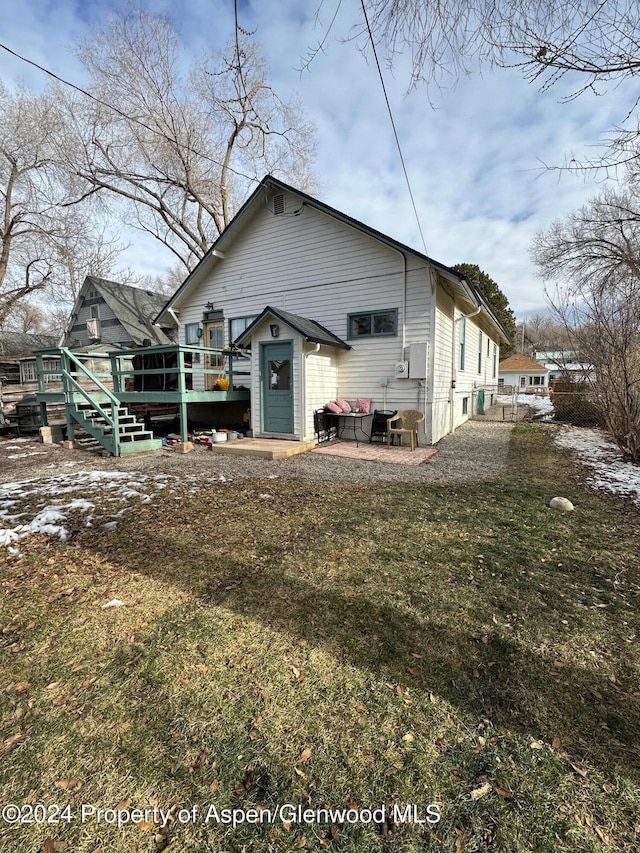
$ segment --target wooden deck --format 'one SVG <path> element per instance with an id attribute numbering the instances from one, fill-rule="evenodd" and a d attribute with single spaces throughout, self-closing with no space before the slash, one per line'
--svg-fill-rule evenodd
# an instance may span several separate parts
<path id="1" fill-rule="evenodd" d="M 282 459 L 313 450 L 316 442 L 293 441 L 268 438 L 248 438 L 211 445 L 212 452 L 234 456 L 256 457 L 271 460 Z"/>

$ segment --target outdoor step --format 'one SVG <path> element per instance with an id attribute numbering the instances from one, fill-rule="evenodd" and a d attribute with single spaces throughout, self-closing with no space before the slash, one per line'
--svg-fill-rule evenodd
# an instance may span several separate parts
<path id="1" fill-rule="evenodd" d="M 120 451 L 122 455 L 126 455 L 136 453 L 144 453 L 154 451 L 158 451 L 162 449 L 162 442 L 160 439 L 148 438 L 149 439 L 132 442 L 125 442 L 120 444 Z"/>
<path id="2" fill-rule="evenodd" d="M 155 440 L 152 433 L 146 430 L 142 430 L 138 432 L 121 434 L 120 439 L 121 444 L 135 442 L 140 442 L 150 440 Z"/>
<path id="3" fill-rule="evenodd" d="M 118 419 L 118 423 L 122 426 L 130 424 L 133 424 L 138 422 L 134 415 L 126 414 L 128 415 L 120 415 Z M 112 425 L 102 417 L 94 417 L 89 419 L 96 426 Z"/>

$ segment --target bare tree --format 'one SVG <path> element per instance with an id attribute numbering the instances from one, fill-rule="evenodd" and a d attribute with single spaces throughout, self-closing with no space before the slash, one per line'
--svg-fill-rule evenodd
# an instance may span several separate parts
<path id="1" fill-rule="evenodd" d="M 516 342 L 519 349 L 527 355 L 534 356 L 535 352 L 543 351 L 548 353 L 553 352 L 563 352 L 569 349 L 571 345 L 564 325 L 554 318 L 546 314 L 535 314 L 518 323 L 516 333 Z M 564 360 L 562 356 L 556 359 L 551 357 L 550 361 L 556 364 L 560 369 L 564 369 Z"/>
<path id="2" fill-rule="evenodd" d="M 605 188 L 596 198 L 563 221 L 555 222 L 547 232 L 538 236 L 534 246 L 534 257 L 544 277 L 556 284 L 550 300 L 557 317 L 565 326 L 575 347 L 594 367 L 593 379 L 597 402 L 608 427 L 626 459 L 640 463 L 640 205 L 631 190 Z"/>
<path id="3" fill-rule="evenodd" d="M 100 270 L 102 274 L 113 269 L 120 249 L 95 223 L 88 203 L 81 211 L 66 207 L 69 193 L 56 163 L 55 141 L 65 129 L 51 94 L 36 96 L 23 89 L 11 93 L 0 87 L 0 328 L 7 324 L 22 302 L 45 294 L 48 302 L 70 302 L 76 294 L 78 283 L 90 271 Z"/>
<path id="4" fill-rule="evenodd" d="M 565 77 L 573 82 L 569 100 L 588 90 L 601 94 L 607 86 L 640 75 L 640 5 L 634 0 L 520 0 L 473 0 L 441 0 L 433 3 L 420 0 L 364 0 L 373 37 L 386 45 L 390 63 L 401 53 L 411 56 L 411 84 L 425 82 L 441 85 L 468 73 L 475 63 L 518 68 L 526 79 L 544 90 L 550 89 Z M 632 130 L 613 130 L 609 152 L 603 157 L 587 163 L 572 163 L 571 168 L 612 165 L 636 156 L 637 122 Z M 620 116 L 621 122 L 637 113 L 637 100 L 629 104 L 628 116 Z"/>
<path id="5" fill-rule="evenodd" d="M 75 177 L 78 202 L 96 194 L 111 208 L 117 208 L 127 224 L 153 235 L 172 252 L 187 272 L 200 260 L 246 198 L 254 182 L 269 171 L 308 187 L 313 153 L 313 130 L 295 101 L 286 102 L 279 98 L 268 82 L 266 66 L 257 47 L 241 34 L 219 58 L 203 57 L 186 72 L 183 52 L 169 19 L 134 10 L 123 17 L 113 19 L 107 29 L 94 34 L 76 51 L 90 74 L 92 100 L 59 96 L 67 99 L 69 132 L 61 148 L 69 170 Z"/>

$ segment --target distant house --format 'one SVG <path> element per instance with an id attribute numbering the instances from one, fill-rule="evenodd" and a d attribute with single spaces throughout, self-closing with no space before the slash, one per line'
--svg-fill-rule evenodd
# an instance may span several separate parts
<path id="1" fill-rule="evenodd" d="M 575 351 L 535 351 L 535 360 L 544 365 L 549 371 L 549 383 L 563 379 L 578 382 L 582 382 L 590 378 L 594 367 L 588 363 L 580 361 L 578 355 Z"/>
<path id="2" fill-rule="evenodd" d="M 509 386 L 517 388 L 521 393 L 531 393 L 548 388 L 549 369 L 545 366 L 521 353 L 516 353 L 499 362 L 498 385 L 503 386 Z"/>
<path id="3" fill-rule="evenodd" d="M 51 335 L 26 333 L 0 330 L 0 378 L 4 383 L 23 384 L 28 384 L 36 381 L 35 360 L 32 356 L 34 351 L 47 348 L 56 345 L 57 338 Z"/>
<path id="4" fill-rule="evenodd" d="M 171 334 L 172 318 L 167 324 L 155 325 L 151 322 L 164 306 L 166 298 L 154 292 L 92 276 L 87 275 L 73 307 L 66 330 L 58 345 L 76 350 L 101 344 L 104 348 L 141 346 L 146 341 L 148 346 L 172 344 L 173 340 Z"/>

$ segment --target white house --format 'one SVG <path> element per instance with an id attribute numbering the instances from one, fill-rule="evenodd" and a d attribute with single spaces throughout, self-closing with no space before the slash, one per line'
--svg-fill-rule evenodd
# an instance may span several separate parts
<path id="1" fill-rule="evenodd" d="M 251 392 L 251 426 L 255 435 L 305 440 L 314 438 L 313 412 L 331 400 L 369 398 L 372 409 L 418 409 L 425 412 L 422 439 L 432 444 L 464 422 L 471 414 L 473 389 L 497 383 L 500 340 L 507 340 L 504 330 L 474 288 L 459 273 L 268 175 L 189 277 L 154 319 L 161 327 L 178 322 L 180 343 L 216 347 L 238 344 L 247 350 L 245 381 Z"/>
<path id="2" fill-rule="evenodd" d="M 536 361 L 521 353 L 515 353 L 499 363 L 499 385 L 515 387 L 523 393 L 542 392 L 548 388 L 549 369 Z"/>

